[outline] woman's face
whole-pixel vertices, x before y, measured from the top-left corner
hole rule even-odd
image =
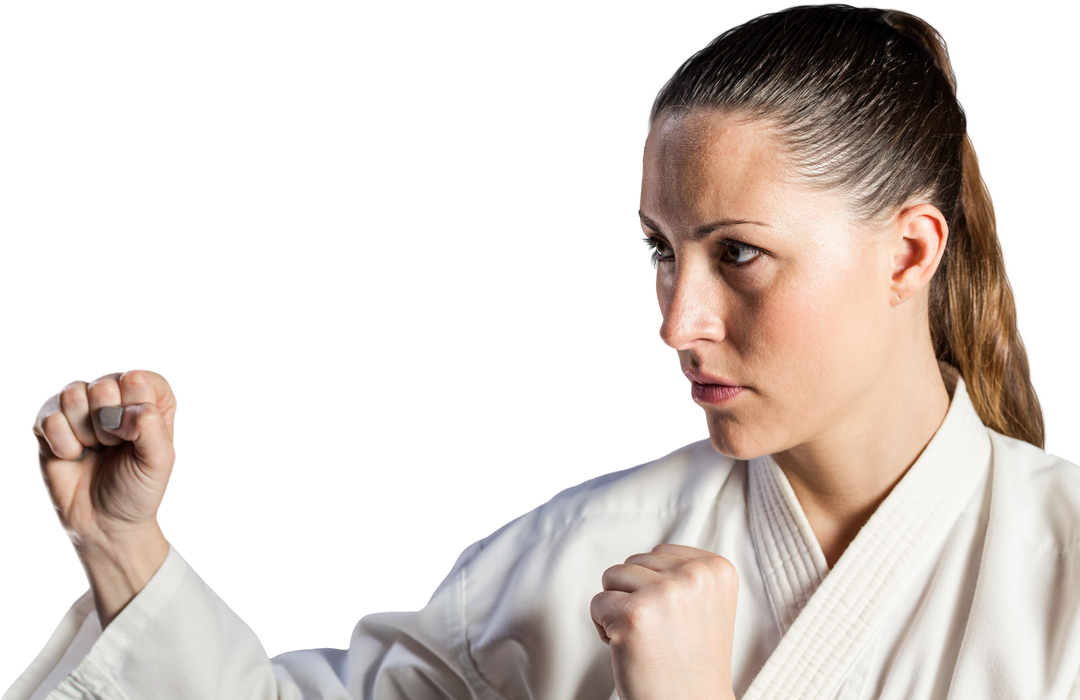
[[[873,393],[875,381],[890,364],[896,335],[888,280],[895,265],[886,235],[866,224],[857,224],[839,194],[812,190],[792,175],[766,125],[707,110],[657,118],[645,144],[641,220],[657,262],[657,294],[663,317],[660,336],[677,351],[683,371],[692,382],[692,397],[706,412],[713,446],[724,455],[747,458],[844,439],[845,427],[859,424],[860,398]]]

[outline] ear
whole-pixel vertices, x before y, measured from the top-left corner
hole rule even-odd
[[[939,210],[930,204],[922,203],[901,210],[894,223],[893,271],[890,282],[894,306],[903,303],[928,285],[943,256],[948,236],[948,224]]]

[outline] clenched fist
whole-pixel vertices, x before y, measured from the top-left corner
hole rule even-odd
[[[603,591],[593,598],[591,606],[592,619],[601,638],[610,647],[617,692],[622,700],[726,700],[734,698],[731,683],[731,655],[739,578],[733,565],[721,556],[698,549],[680,545],[660,544],[650,552],[629,557],[624,564],[611,567],[603,575]]]
[[[89,383],[76,380],[46,401],[39,412],[33,430],[39,442],[41,470],[55,509],[87,572],[103,627],[108,624],[147,582],[166,557],[169,547],[155,519],[174,463],[173,430],[176,400],[164,377],[144,370],[103,376]]]

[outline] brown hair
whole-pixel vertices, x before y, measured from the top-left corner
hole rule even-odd
[[[977,158],[966,132],[966,118],[955,94],[955,79],[943,39],[927,22],[903,12],[838,5],[796,7],[762,16],[724,33],[684,63],[658,94],[650,114],[653,121],[662,113],[703,108],[728,110],[752,119],[765,119],[778,130],[799,174],[823,188],[842,190],[851,197],[856,214],[871,219],[918,198],[940,209],[950,228],[945,254],[930,285],[929,326],[937,358],[959,369],[979,417],[992,430],[1043,447],[1044,429],[1041,408],[1030,379],[1026,353],[1017,329],[1015,306],[998,239],[991,199],[979,172]]]

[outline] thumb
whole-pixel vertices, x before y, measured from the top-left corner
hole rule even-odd
[[[96,416],[98,424],[109,433],[123,440],[133,443],[136,458],[144,464],[152,468],[170,467],[174,459],[174,451],[171,433],[162,413],[154,403],[143,403],[124,406],[110,406],[99,409]]]

